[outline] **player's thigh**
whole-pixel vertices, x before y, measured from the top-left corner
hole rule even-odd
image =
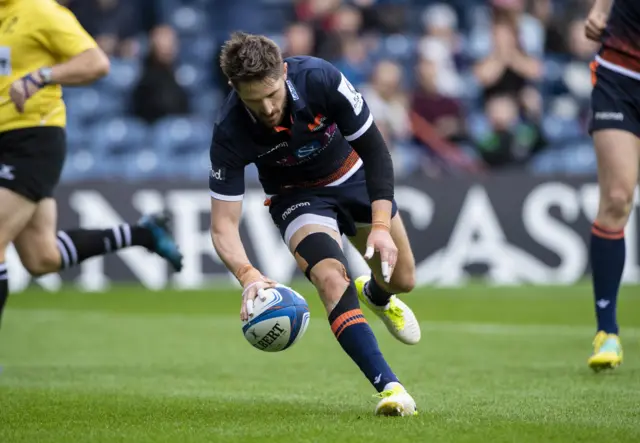
[[[633,133],[617,129],[608,129],[594,132],[593,137],[598,166],[598,178],[602,200],[617,203],[630,204],[637,181],[640,161],[640,139]]]
[[[398,250],[398,256],[396,266],[394,270],[389,284],[385,284],[382,274],[379,254],[375,254],[369,262],[370,267],[377,282],[386,287],[392,292],[397,293],[402,293],[409,292],[415,287],[415,260],[408,235],[401,216],[400,212],[397,212],[391,221],[391,235]],[[355,236],[348,238],[359,252],[363,255],[366,251],[367,241],[371,228],[370,226],[362,226],[358,228]]]
[[[21,232],[15,239],[14,244],[24,266],[34,275],[40,275],[55,271],[60,268],[60,254],[57,242],[56,232],[57,218],[57,206],[54,198],[47,198],[40,201],[33,215],[27,224]]]
[[[640,97],[640,81],[617,73],[592,63],[594,85],[591,96],[592,117],[589,130],[593,138],[598,164],[598,179],[600,187],[600,202],[597,221],[604,229],[617,230],[624,228],[627,221],[638,176],[638,165],[640,161]]]

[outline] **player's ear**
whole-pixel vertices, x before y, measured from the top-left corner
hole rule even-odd
[[[284,74],[284,78],[286,81],[287,77],[288,66],[287,62],[284,62],[283,72]]]

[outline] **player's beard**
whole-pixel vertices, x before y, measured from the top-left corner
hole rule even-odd
[[[285,98],[281,107],[275,115],[272,121],[269,117],[261,117],[262,123],[269,127],[279,126],[284,120],[286,114],[287,106],[287,97],[285,94]]]

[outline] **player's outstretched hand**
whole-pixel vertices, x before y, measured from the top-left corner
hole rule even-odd
[[[262,277],[262,280],[257,280],[248,284],[243,289],[242,298],[242,304],[240,314],[241,321],[248,321],[252,319],[253,315],[253,310],[254,300],[259,296],[263,301],[266,300],[263,290],[275,287],[278,283],[266,277]]]
[[[13,82],[9,91],[10,97],[18,112],[23,113],[25,108],[26,101],[45,85],[44,84],[39,73],[35,72],[27,75]]]
[[[386,283],[389,283],[397,261],[398,251],[389,231],[382,229],[372,229],[367,240],[367,248],[364,257],[365,259],[370,260],[377,251],[380,255],[382,275]]]
[[[606,26],[608,18],[607,14],[593,7],[586,20],[585,25],[585,34],[588,39],[598,42]]]

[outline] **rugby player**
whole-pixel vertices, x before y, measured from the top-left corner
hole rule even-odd
[[[596,371],[619,366],[623,359],[616,313],[618,293],[625,262],[625,246],[624,229],[629,217],[638,177],[640,155],[640,2],[632,0],[596,0],[586,21],[585,32],[588,38],[601,42],[601,48],[591,65],[593,85],[590,132],[593,138],[598,164],[598,178],[600,190],[599,210],[591,231],[590,254],[597,326],[593,353],[588,360],[588,365]]]
[[[143,246],[168,260],[177,272],[182,268],[182,258],[168,228],[169,218],[164,214],[145,215],[136,225],[123,225],[104,230],[76,229],[56,232],[57,211],[53,193],[61,174],[65,158],[65,106],[62,99],[62,85],[78,85],[91,83],[109,72],[109,60],[78,22],[70,11],[53,0],[0,0],[0,317],[8,296],[8,275],[5,263],[5,252],[9,243],[13,242],[24,266],[35,277],[73,266],[92,256],[101,255],[131,246]]]
[[[379,350],[377,341],[360,308],[360,300],[379,316],[393,335],[405,344],[416,344],[420,338],[420,328],[413,312],[393,294],[411,292],[415,283],[415,264],[409,241],[394,199],[393,165],[385,143],[362,96],[333,65],[322,59],[305,56],[283,58],[278,45],[264,36],[236,33],[222,47],[220,63],[232,89],[221,109],[215,124],[210,154],[212,170],[210,176],[212,223],[211,230],[214,247],[229,270],[234,273],[244,290],[240,318],[247,321],[252,315],[252,303],[262,290],[276,284],[250,264],[239,236],[239,228],[244,190],[244,167],[252,163],[256,164],[272,218],[300,268],[315,286],[325,306],[332,331],[344,350],[358,366],[379,393],[376,415],[413,415],[416,410],[415,403],[392,371]],[[372,275],[355,279],[349,274],[340,234],[345,234],[372,265]]]

